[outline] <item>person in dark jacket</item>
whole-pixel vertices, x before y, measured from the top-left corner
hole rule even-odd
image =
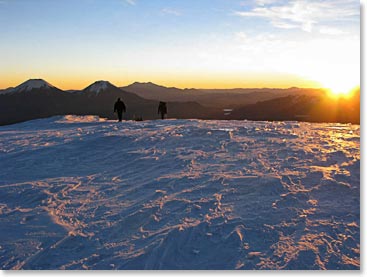
[[[165,102],[160,102],[159,105],[158,110],[158,114],[161,114],[161,119],[163,120],[165,116],[166,113],[167,115],[167,107]]]
[[[126,112],[126,107],[123,101],[122,102],[120,98],[118,98],[117,101],[114,106],[114,112],[117,112],[118,117],[118,121],[121,122],[122,120],[122,116],[123,112]]]

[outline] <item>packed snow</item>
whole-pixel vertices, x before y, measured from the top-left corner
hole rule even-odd
[[[119,123],[92,116],[60,116],[0,127],[0,265],[2,269],[360,269],[360,126],[344,124],[318,124],[291,122],[214,121],[188,120],[127,121]]]

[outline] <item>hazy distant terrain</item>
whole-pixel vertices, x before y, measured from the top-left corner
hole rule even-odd
[[[360,129],[359,125],[280,122],[178,120],[157,120],[141,122],[113,122],[93,116],[77,116],[67,115],[0,127],[0,269],[299,269],[360,269]]]
[[[49,117],[49,116],[73,114],[78,115],[96,115],[114,120],[116,116],[113,112],[113,106],[117,98],[121,98],[125,102],[127,109],[124,119],[131,120],[142,118],[143,120],[158,119],[158,101],[168,101],[168,118],[191,119],[284,120],[319,122],[335,122],[359,124],[360,120],[360,94],[359,90],[347,98],[333,98],[327,95],[325,91],[320,89],[304,89],[300,88],[278,89],[246,89],[212,90],[168,88],[150,83],[135,83],[121,89],[106,81],[98,81],[82,90],[72,90],[64,91],[57,88],[43,80],[37,79],[27,81],[14,88],[0,91],[0,125],[15,123],[33,119]]]
[[[253,104],[237,108],[227,119],[239,119],[262,120],[291,120],[315,122],[334,122],[360,124],[360,93],[357,89],[350,97],[344,98],[334,98],[327,96],[309,96],[305,95],[280,97],[265,101],[261,101]]]
[[[170,88],[154,84],[155,83],[139,83],[137,82],[125,87],[121,87],[123,90],[134,93],[146,99],[166,101],[179,101],[177,102],[193,101],[205,106],[221,108],[234,108],[250,104],[254,104],[258,102],[286,96],[296,96],[303,95],[312,96],[324,94],[324,91],[320,89],[304,89],[300,88],[278,89],[260,88],[245,89],[241,88],[235,89],[181,89],[172,87]]]

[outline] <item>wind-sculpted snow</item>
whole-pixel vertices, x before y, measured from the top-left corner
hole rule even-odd
[[[174,120],[117,123],[93,117],[66,116],[32,121],[14,125],[0,127],[0,265],[2,269],[360,269],[360,127],[356,125],[278,122]]]

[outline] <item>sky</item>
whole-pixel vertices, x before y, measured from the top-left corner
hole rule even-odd
[[[161,85],[185,88],[290,87],[323,87],[339,90],[350,89],[360,84],[360,2],[352,0],[145,0],[0,0],[0,88],[15,86],[30,78],[41,78],[62,89],[82,89],[97,80],[107,80],[116,85],[122,86],[137,82],[153,82]]]

